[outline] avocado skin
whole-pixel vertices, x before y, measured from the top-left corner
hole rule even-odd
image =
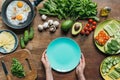
[[[73,25],[74,21],[72,20],[65,20],[67,21],[63,21],[61,25],[61,30],[65,32],[68,32],[69,30]]]
[[[77,22],[73,25],[72,30],[72,35],[75,36],[79,34],[82,29],[82,24],[79,22]],[[80,27],[76,32],[75,27],[76,24],[80,26]]]

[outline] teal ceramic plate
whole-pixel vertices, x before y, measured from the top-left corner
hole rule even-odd
[[[58,38],[54,40],[48,45],[47,52],[47,56],[51,66],[53,69],[59,72],[68,72],[74,69],[79,63],[81,56],[81,51],[79,45],[73,40],[69,38],[63,37],[59,37],[61,38]]]
[[[9,52],[7,52],[4,48],[0,47],[0,53],[1,53],[5,54],[13,52],[18,46],[18,39],[15,33],[9,30],[0,30],[0,33],[4,31],[7,32],[8,32],[14,36],[15,41],[14,48]]]

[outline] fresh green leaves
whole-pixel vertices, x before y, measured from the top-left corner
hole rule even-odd
[[[105,49],[106,53],[110,54],[114,54],[120,49],[120,45],[116,39],[113,39],[107,43],[105,47],[108,47],[106,48]]]
[[[93,2],[90,0],[49,0],[44,3],[44,8],[40,9],[39,12],[40,14],[44,14],[52,16],[56,16],[60,19],[64,19],[71,18],[73,20],[77,20],[78,18],[82,19],[89,18],[99,19],[96,17],[97,13],[97,4]]]
[[[12,61],[11,71],[13,75],[19,77],[20,78],[25,77],[25,72],[23,67],[21,63],[15,58],[13,58]]]

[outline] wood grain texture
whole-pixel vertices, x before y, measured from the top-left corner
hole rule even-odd
[[[43,51],[47,48],[48,44],[54,39],[59,37],[63,37],[64,36],[69,37],[75,40],[79,45],[80,46],[83,53],[85,57],[86,63],[85,74],[86,80],[103,80],[103,79],[100,74],[99,69],[99,65],[100,65],[102,60],[107,56],[105,55],[96,48],[93,41],[93,32],[88,36],[83,36],[79,35],[76,37],[71,36],[71,32],[70,32],[66,35],[62,33],[61,32],[60,26],[58,29],[54,34],[50,34],[48,30],[41,32],[39,32],[37,28],[38,24],[43,24],[43,21],[42,21],[40,16],[38,12],[38,11],[36,13],[36,16],[32,24],[33,28],[34,26],[35,34],[34,39],[29,42],[26,47],[26,49],[30,50],[32,54],[33,60],[36,66],[37,70],[38,76],[37,80],[45,80],[45,73],[44,68],[40,60],[41,60],[41,56]],[[112,8],[112,10],[110,14],[107,18],[101,18],[100,16],[100,22],[105,21],[103,20],[112,18],[116,19],[119,19],[120,21],[120,0],[92,0],[96,2],[97,2],[98,6],[98,17],[99,15],[100,9],[106,6],[108,6]],[[68,73],[61,73],[55,72],[53,69],[53,72],[54,80],[77,80],[76,77],[75,70],[72,71]],[[9,29],[1,20],[0,24],[1,23],[0,29]],[[12,30],[18,35],[18,37],[24,33],[22,32],[16,32],[16,30]],[[87,21],[83,20],[78,20],[83,23],[83,25],[87,23]],[[43,5],[41,3],[37,8],[37,10],[40,9]],[[49,17],[48,19],[58,20],[59,21],[57,18]],[[4,77],[5,76],[1,77],[1,71],[0,72],[0,80],[2,80]],[[19,50],[21,49],[20,46],[16,49]],[[0,56],[6,56],[1,54],[0,54]],[[60,22],[62,22],[61,20]],[[1,67],[0,69],[1,70]]]
[[[11,80],[35,80],[37,77],[37,72],[36,68],[32,59],[32,56],[29,50],[23,49],[25,50],[20,50],[13,53],[5,56],[1,58],[0,57],[0,62],[3,60],[6,65],[9,75],[11,78]],[[15,58],[19,61],[20,61],[20,63],[24,66],[24,70],[26,75],[24,78],[18,78],[14,76],[11,74],[11,71],[12,59]],[[8,77],[7,75],[6,78],[3,70],[2,67],[1,63],[0,65],[1,70],[0,68],[1,75],[0,76],[1,77],[5,76],[4,77],[3,79],[2,77],[2,80],[6,80],[6,79],[9,80],[7,79]],[[30,60],[29,61],[29,63],[32,69],[30,70],[27,62],[26,59]]]

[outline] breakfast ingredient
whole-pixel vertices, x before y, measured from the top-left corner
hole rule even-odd
[[[116,72],[118,71],[113,70],[107,75],[114,80],[116,80],[120,78],[120,73]]]
[[[53,25],[53,20],[48,20],[48,23],[50,26]]]
[[[81,31],[80,34],[85,35],[89,35],[90,33],[96,29],[97,22],[92,19],[89,19],[88,22]]]
[[[72,21],[74,20],[66,20],[62,22],[61,26],[61,30],[65,32],[68,32],[69,28],[70,30],[71,28],[72,27],[74,22]]]
[[[25,77],[25,73],[23,65],[15,58],[13,58],[12,61],[11,71],[13,75],[20,78]]]
[[[95,38],[95,41],[101,46],[105,45],[105,44],[110,38],[109,34],[108,36],[107,33],[105,31],[101,30]]]
[[[24,35],[24,42],[27,44],[29,40],[29,34],[28,30],[25,30]]]
[[[49,26],[48,22],[44,22],[46,23],[43,23],[43,28],[45,29],[49,28]]]
[[[79,22],[78,22],[74,23],[74,25],[72,27],[72,35],[78,35],[82,29],[82,24]]]
[[[104,30],[112,37],[114,37],[116,34],[120,29],[120,24],[118,22],[114,21],[115,22],[112,22],[108,24],[104,27]]]
[[[31,10],[30,6],[25,2],[23,1],[12,1],[8,6],[6,10],[6,15],[9,22],[14,25],[19,25],[25,22],[28,18],[29,13]]]
[[[20,45],[22,49],[25,48],[25,47],[29,41],[33,39],[34,37],[34,31],[33,27],[29,27],[31,28],[29,30],[25,30],[24,33],[24,35],[20,37]]]
[[[34,36],[34,31],[33,27],[30,27],[29,34],[29,40],[32,40]]]
[[[41,32],[44,30],[50,29],[48,30],[52,33],[54,33],[56,31],[59,26],[60,23],[58,21],[54,21],[52,19],[48,20],[48,21],[43,23],[43,25],[39,24],[38,26],[38,30]]]
[[[120,73],[118,71],[116,71],[116,68],[119,68],[120,66],[119,64],[120,64],[120,57],[111,56],[106,58],[106,59],[103,60],[103,62],[101,63],[101,67],[100,67],[101,68],[101,71],[104,76],[108,75],[108,76],[112,76],[112,73],[114,73],[114,70],[115,72],[119,73],[119,75],[120,75]],[[119,77],[120,77],[120,76]]]
[[[83,19],[89,18],[93,18],[97,20],[98,20],[96,16],[97,14],[97,5],[96,3],[91,1],[92,0],[68,0],[70,1],[64,0],[47,0],[46,2],[45,0],[44,7],[45,8],[40,9],[39,12],[40,14],[44,14],[52,16],[56,16],[60,19],[66,19],[71,18],[69,19],[77,20],[78,18]]]
[[[15,42],[15,38],[14,37],[10,32],[4,31],[0,33],[0,47],[2,47],[6,52],[10,52],[13,48],[14,49]]]
[[[20,14],[19,13],[16,17],[17,20],[21,21],[23,18],[24,17]]]
[[[43,25],[39,24],[38,26],[38,30],[41,31],[43,31],[44,27],[43,29]]]
[[[47,18],[47,16],[43,14],[41,17],[43,21],[44,19],[44,22]]]
[[[107,26],[104,27],[104,29],[112,38],[114,36],[112,28],[107,25]]]
[[[111,11],[111,8],[109,7],[105,7],[101,9],[100,14],[101,17],[105,17],[108,16]]]
[[[117,54],[117,52],[120,48],[120,44],[119,43],[115,38],[111,38],[107,43],[106,45],[105,43],[105,52],[109,54]]]
[[[56,31],[56,28],[53,24],[49,29],[50,32],[53,33]]]
[[[20,45],[23,50],[25,48],[25,44],[23,36],[21,36],[20,39]]]
[[[60,23],[58,21],[54,21],[53,24],[57,29]]]
[[[90,19],[89,18],[88,23],[92,23],[93,21],[94,20]]]
[[[18,7],[21,8],[23,7],[23,2],[22,1],[18,1],[17,4]]]
[[[115,66],[115,70],[120,73],[120,63],[119,63]]]

